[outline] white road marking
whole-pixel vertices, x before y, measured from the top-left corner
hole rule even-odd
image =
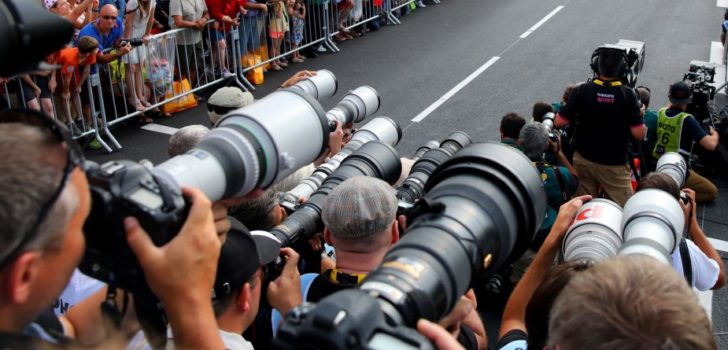
[[[150,123],[143,126],[141,128],[148,131],[156,132],[171,135],[172,135],[179,129],[172,127],[170,127],[154,123]]]
[[[415,122],[419,122],[426,118],[430,114],[440,106],[443,104],[458,92],[496,62],[500,57],[494,56],[486,62],[475,71],[429,106],[410,121]]]
[[[557,7],[551,12],[521,35],[520,38],[523,39],[527,37],[532,33],[538,29],[538,28],[564,8],[563,4],[562,6]]]
[[[713,247],[717,250],[723,251],[724,252],[728,252],[728,242],[726,241],[708,237],[708,239]]]

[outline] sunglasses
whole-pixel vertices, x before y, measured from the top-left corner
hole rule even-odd
[[[239,109],[235,107],[231,107],[219,106],[208,103],[207,108],[208,112],[213,112],[219,115],[224,115],[233,110],[237,109]]]
[[[115,16],[101,16],[103,19],[108,20],[115,20],[118,18]]]
[[[65,144],[67,147],[67,159],[63,171],[63,175],[59,184],[52,194],[43,204],[31,228],[24,234],[22,239],[13,245],[13,247],[5,257],[0,260],[0,267],[1,267],[18,255],[28,243],[32,241],[37,237],[40,226],[45,220],[53,206],[62,193],[69,178],[74,169],[78,166],[83,167],[85,162],[82,151],[76,142],[72,138],[67,128],[61,123],[37,111],[13,109],[4,112],[0,114],[0,124],[7,123],[20,123],[37,127],[51,135],[58,144]]]

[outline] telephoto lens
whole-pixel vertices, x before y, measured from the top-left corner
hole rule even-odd
[[[617,255],[622,244],[621,226],[622,222],[622,208],[614,202],[606,199],[597,198],[584,203],[579,210],[574,222],[567,231],[562,242],[562,253],[564,261],[573,261],[584,259],[599,262],[609,259]]]
[[[366,143],[345,159],[335,171],[331,173],[311,197],[292,214],[286,218],[283,222],[272,229],[271,233],[281,241],[283,246],[290,246],[299,239],[307,239],[315,234],[323,231],[323,225],[321,217],[321,212],[328,195],[334,188],[347,179],[357,176],[372,176],[383,180],[391,184],[397,180],[401,172],[401,162],[399,156],[392,146],[375,140]]]
[[[413,165],[408,176],[403,182],[396,192],[399,200],[399,208],[404,209],[411,207],[418,199],[423,197],[425,193],[424,188],[426,182],[434,170],[459,150],[472,143],[470,137],[465,133],[461,131],[457,131],[450,134],[445,140],[441,142],[438,148],[433,148],[426,151]]]
[[[359,123],[367,117],[377,112],[380,106],[380,99],[378,93],[374,88],[365,85],[357,88],[351,91],[333,108],[325,114],[329,121],[329,127],[332,132],[335,128],[335,121],[337,121],[343,126],[347,126],[355,123]]]
[[[353,134],[352,138],[341,151],[322,164],[307,178],[302,181],[295,187],[281,196],[279,204],[285,208],[290,212],[294,211],[298,206],[301,199],[308,199],[310,195],[314,192],[331,173],[338,168],[342,161],[358,149],[364,144],[371,141],[380,141],[393,147],[397,145],[402,136],[402,130],[396,122],[387,117],[376,117],[359,129]]]
[[[679,187],[682,188],[686,179],[688,172],[687,166],[684,158],[679,154],[675,152],[665,152],[658,160],[655,172],[664,173],[673,178]]]
[[[87,170],[92,196],[92,209],[84,228],[87,245],[81,269],[90,276],[132,291],[145,287],[144,274],[126,242],[123,219],[128,216],[137,217],[154,243],[160,246],[168,242],[177,234],[187,215],[187,206],[181,192],[183,185],[200,189],[213,202],[221,199],[243,196],[258,188],[266,188],[306,164],[310,163],[326,150],[328,141],[328,123],[323,108],[309,95],[296,90],[278,90],[255,103],[229,113],[198,145],[187,153],[173,158],[152,169],[130,161],[113,161]]]
[[[430,140],[423,145],[418,148],[415,153],[411,159],[412,161],[416,161],[420,159],[425,153],[431,149],[432,149],[440,147],[440,142],[437,140]]]
[[[624,242],[618,255],[626,255],[641,254],[651,256],[668,265],[672,262],[671,255],[675,250],[681,238],[685,223],[684,213],[677,200],[667,192],[656,189],[647,189],[635,193],[626,203],[623,210],[622,229]]]
[[[329,129],[327,119],[319,103],[307,94],[291,89],[284,89],[276,91],[248,106],[232,111],[221,119],[215,128],[208,133],[197,146],[185,154],[173,158],[161,164],[153,169],[154,175],[164,179],[178,187],[189,186],[202,190],[212,201],[245,195],[258,188],[265,189],[317,158],[327,149]]]
[[[302,80],[293,85],[291,89],[297,90],[305,93],[311,96],[320,102],[322,99],[329,98],[335,95],[338,89],[338,83],[335,76],[331,71],[324,69],[316,71],[315,75]]]
[[[539,173],[526,156],[508,146],[496,143],[486,143],[466,146],[434,171],[425,187],[427,194],[416,205],[431,208],[410,222],[407,234],[386,254],[380,267],[368,274],[358,289],[340,291],[325,298],[316,306],[305,304],[288,314],[274,341],[274,349],[292,348],[304,343],[308,349],[421,349],[432,348],[428,341],[412,329],[420,318],[438,320],[449,312],[470,286],[475,276],[480,274],[491,275],[505,264],[519,258],[530,244],[534,234],[542,222],[546,208],[546,197]]]

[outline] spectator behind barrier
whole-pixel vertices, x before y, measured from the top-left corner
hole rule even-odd
[[[169,4],[169,25],[171,29],[183,28],[187,28],[191,29],[182,32],[176,35],[176,39],[179,64],[179,68],[178,75],[183,79],[188,77],[190,86],[196,86],[198,72],[203,69],[203,49],[202,34],[210,18],[207,8],[204,0],[171,0]]]
[[[580,182],[577,194],[589,194],[595,197],[602,191],[611,199],[623,206],[632,193],[630,169],[627,165],[627,148],[631,138],[638,140],[644,139],[646,129],[640,111],[637,97],[633,90],[623,85],[619,79],[620,70],[626,63],[622,53],[611,50],[601,50],[594,63],[595,78],[577,87],[570,97],[567,104],[561,108],[555,119],[555,127],[560,128],[575,123],[576,141],[576,151],[573,158],[573,164],[580,177]]]
[[[696,143],[707,150],[714,151],[719,144],[719,133],[711,127],[709,133],[704,130],[696,118],[687,112],[687,107],[692,101],[692,92],[686,83],[680,81],[671,85],[669,89],[669,105],[659,110],[654,149],[652,151],[653,160],[657,160],[664,152],[678,152],[684,157],[689,169],[693,146]],[[711,181],[690,169],[689,174],[683,186],[694,190],[696,194],[697,203],[706,203],[714,201],[718,195],[718,189]]]
[[[702,291],[721,288],[725,283],[725,269],[722,259],[708,239],[697,220],[696,211],[695,192],[690,189],[683,190],[690,202],[686,204],[680,198],[680,190],[673,178],[666,174],[653,172],[644,177],[638,184],[637,191],[653,188],[662,190],[672,195],[681,206],[685,214],[686,231],[691,239],[684,237],[679,241],[679,248],[672,253],[672,266],[677,273],[685,278],[690,286]]]
[[[83,160],[64,126],[36,112],[15,111],[5,111],[0,117],[0,152],[4,160],[0,168],[0,205],[3,224],[0,229],[4,244],[0,254],[0,331],[4,332],[0,340],[3,348],[37,348],[48,342],[59,341],[33,321],[45,310],[49,310],[69,280],[84,251],[83,224],[89,214],[90,200],[89,185],[84,172],[79,166]],[[129,244],[143,268],[151,290],[161,299],[174,331],[185,336],[177,340],[177,346],[193,348],[222,349],[223,345],[214,330],[215,321],[209,297],[221,244],[215,232],[209,202],[200,191],[186,188],[182,191],[190,199],[191,209],[182,231],[165,247],[155,247],[136,219],[126,218],[125,223]],[[194,320],[189,318],[189,314],[196,314]]]
[[[715,339],[708,319],[704,311],[698,304],[696,296],[683,280],[668,267],[654,259],[646,256],[633,255],[617,257],[598,264],[586,271],[574,276],[556,299],[550,314],[548,348],[561,350],[584,349],[600,350],[605,349],[716,349]]]
[[[526,123],[525,119],[519,115],[513,112],[510,112],[502,117],[500,127],[500,134],[501,142],[508,145],[520,150],[520,147],[517,142],[519,135],[521,129]]]

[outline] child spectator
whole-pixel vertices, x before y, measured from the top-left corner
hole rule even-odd
[[[211,31],[212,40],[217,41],[217,49],[213,51],[217,60],[223,76],[231,76],[233,75],[228,68],[226,61],[226,34],[231,28],[239,25],[238,14],[240,10],[241,1],[211,0],[205,0],[210,16],[217,21],[214,23],[215,29]]]
[[[292,61],[299,63],[303,62],[306,59],[299,53],[297,49],[302,41],[303,37],[306,13],[306,7],[302,0],[288,0],[294,2],[291,13],[292,31],[292,36],[291,34],[293,55]]]
[[[99,45],[97,40],[90,36],[84,36],[79,39],[78,46],[74,48],[68,48],[61,50],[57,57],[56,63],[62,66],[61,70],[62,82],[62,99],[65,111],[70,111],[69,102],[72,92],[74,96],[73,100],[77,115],[81,114],[82,109],[80,105],[80,94],[82,87],[90,73],[91,66],[95,63]],[[83,71],[79,76],[79,66],[82,66]],[[85,122],[90,126],[90,120],[88,117]]]
[[[127,4],[127,12],[125,16],[124,38],[142,39],[145,44],[133,49],[128,55],[123,57],[124,63],[126,63],[126,72],[125,76],[127,85],[128,93],[127,98],[129,104],[133,106],[136,110],[141,111],[151,106],[144,93],[144,83],[142,77],[142,68],[148,55],[146,44],[151,36],[151,32],[156,4],[156,0],[129,0]],[[151,122],[151,118],[143,117],[142,122]]]
[[[289,31],[289,27],[286,6],[284,2],[286,0],[281,0],[273,3],[272,11],[270,16],[269,33],[271,39],[270,58],[277,58],[281,53],[280,48],[286,32]],[[271,69],[278,71],[282,70],[282,67],[287,67],[288,65],[286,61],[282,58],[276,59],[271,63]]]

